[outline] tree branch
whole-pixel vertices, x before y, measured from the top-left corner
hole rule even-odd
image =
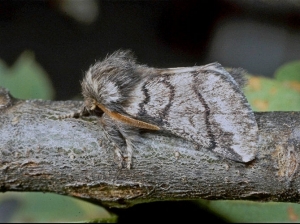
[[[299,148],[300,144],[300,112],[277,112],[255,113],[260,133],[258,154],[255,160],[247,164],[239,163],[221,158],[212,152],[204,149],[199,150],[191,143],[176,137],[157,132],[148,132],[143,134],[143,141],[134,152],[133,169],[120,169],[114,164],[113,151],[113,145],[107,140],[96,117],[77,119],[71,118],[60,120],[54,116],[76,111],[82,106],[82,102],[71,101],[57,102],[53,101],[31,100],[24,101],[12,99],[4,90],[0,88],[0,183],[1,191],[32,191],[53,192],[94,201],[110,207],[126,207],[136,203],[159,200],[200,199],[238,199],[284,201],[299,201],[299,184],[300,178],[298,165],[300,160]]]

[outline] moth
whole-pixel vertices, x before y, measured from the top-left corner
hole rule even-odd
[[[100,121],[107,136],[114,145],[114,150],[116,161],[120,167],[125,166],[130,169],[132,162],[132,155],[140,139],[140,130],[165,131],[172,134],[197,144],[201,148],[206,148],[226,158],[240,162],[248,162],[254,159],[257,149],[258,129],[254,114],[241,89],[244,84],[243,69],[233,69],[228,72],[218,63],[213,63],[202,66],[168,68],[162,69],[149,67],[137,63],[135,58],[130,50],[118,50],[101,61],[97,62],[88,69],[81,84],[85,107],[80,112],[72,115],[73,117],[94,114],[100,117]]]

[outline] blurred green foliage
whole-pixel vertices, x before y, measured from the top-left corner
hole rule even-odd
[[[0,86],[7,88],[10,92],[15,98],[24,99],[45,99],[45,100],[54,98],[54,90],[50,79],[47,74],[44,70],[35,60],[34,54],[29,51],[24,51],[19,57],[14,64],[9,68],[4,61],[0,60]]]
[[[9,220],[4,221],[11,222],[75,222],[96,219],[106,219],[111,218],[110,214],[103,208],[87,202],[77,199],[70,197],[49,193],[26,192],[6,192],[0,196],[0,207],[6,204],[10,203],[15,206],[10,206],[10,210],[14,210]],[[0,218],[0,222],[2,222],[1,217]]]
[[[300,111],[300,61],[296,61],[284,65],[278,68],[275,73],[275,78],[271,79],[258,76],[248,76],[248,84],[245,89],[245,94],[251,106],[254,111]]]
[[[285,64],[281,66],[276,70],[274,75],[277,80],[282,81],[295,81],[300,82],[300,60],[296,60],[298,61],[293,61]]]
[[[72,222],[84,220],[95,220],[100,221],[106,219],[110,219],[110,221],[116,221],[115,217],[110,215],[105,209],[74,198],[47,193],[19,193],[9,192],[0,196],[0,214],[3,206],[9,202],[15,206],[11,210],[14,214],[5,221],[14,222]],[[250,103],[254,111],[300,111],[300,61],[295,61],[279,67],[275,74],[275,79],[269,79],[257,76],[249,76],[249,84],[245,89],[245,94]],[[292,203],[279,203],[271,202],[267,203],[235,200],[231,201],[218,201],[198,200],[199,204],[219,215],[229,222],[300,222],[300,205]],[[0,60],[0,85],[8,88],[14,97],[24,99],[30,99],[34,98],[45,99],[53,99],[54,95],[54,90],[46,73],[34,59],[33,53],[29,52],[24,52],[12,66],[8,67],[4,62]],[[11,203],[14,200],[19,203]]]
[[[250,222],[252,223],[271,222],[279,223],[284,222],[300,222],[300,205],[295,203],[266,202],[241,201],[237,200],[228,201],[228,200],[217,201],[201,200],[197,200],[201,207],[204,207],[215,213],[229,222],[235,222],[239,223]]]

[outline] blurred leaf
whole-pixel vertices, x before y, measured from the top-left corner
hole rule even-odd
[[[14,97],[21,99],[53,99],[54,95],[54,90],[46,72],[43,69],[35,60],[33,52],[25,51],[19,57],[10,69],[6,64],[6,63],[0,60],[0,86],[6,87]]]
[[[99,220],[112,218],[108,212],[103,208],[99,206],[74,198],[50,193],[22,192],[6,192],[5,194],[1,194],[0,207],[1,210],[1,204],[9,199],[13,200],[18,202],[13,216],[7,222],[71,222],[83,220],[91,220],[95,219]],[[4,217],[0,217],[0,222],[3,222]]]
[[[296,78],[295,74],[289,73],[285,73],[285,76],[279,74],[280,80],[275,79],[271,79],[257,76],[250,76],[248,80],[248,84],[245,89],[245,94],[251,106],[254,111],[300,111],[300,82],[291,80]]]
[[[227,221],[232,222],[294,222],[300,222],[300,205],[295,203],[266,202],[240,201],[226,201],[228,200],[219,201],[199,200],[198,202],[204,207],[226,219]]]
[[[274,75],[277,80],[282,81],[296,81],[300,82],[300,60],[295,61],[291,62],[290,62],[281,66],[276,70]]]

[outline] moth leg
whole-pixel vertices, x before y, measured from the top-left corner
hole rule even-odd
[[[103,125],[103,131],[106,137],[112,144],[114,148],[114,162],[119,166],[117,167],[122,168],[122,164],[124,160],[124,157],[121,148],[123,146],[118,145],[113,139],[117,137],[116,136],[120,134],[113,130],[112,130],[110,126],[105,126]],[[103,124],[103,120],[102,123]]]
[[[126,166],[129,170],[131,168],[132,162],[132,158],[134,151],[136,147],[136,144],[141,142],[140,135],[140,129],[133,126],[127,125],[128,124],[119,123],[119,129],[123,136],[125,140],[126,144],[126,156],[127,154],[126,161]]]
[[[115,147],[114,153],[117,158],[118,161],[116,161],[120,168],[121,166],[122,168],[123,161],[126,165],[126,168],[130,169],[132,164],[132,158],[133,152],[135,148],[135,144],[139,139],[139,128],[134,127],[115,120],[109,117],[108,115],[104,114],[101,119],[102,125],[108,137],[113,143]]]
[[[127,153],[127,159],[126,168],[129,169],[131,168],[132,160],[133,148],[134,148],[132,143],[131,141],[126,139],[126,141],[127,149],[126,147]]]
[[[114,147],[114,160],[117,164],[119,168],[122,168],[124,159],[125,150],[126,146],[126,142],[117,125],[115,121],[105,114],[104,113],[100,120],[103,128],[103,130],[106,136],[112,143]]]

